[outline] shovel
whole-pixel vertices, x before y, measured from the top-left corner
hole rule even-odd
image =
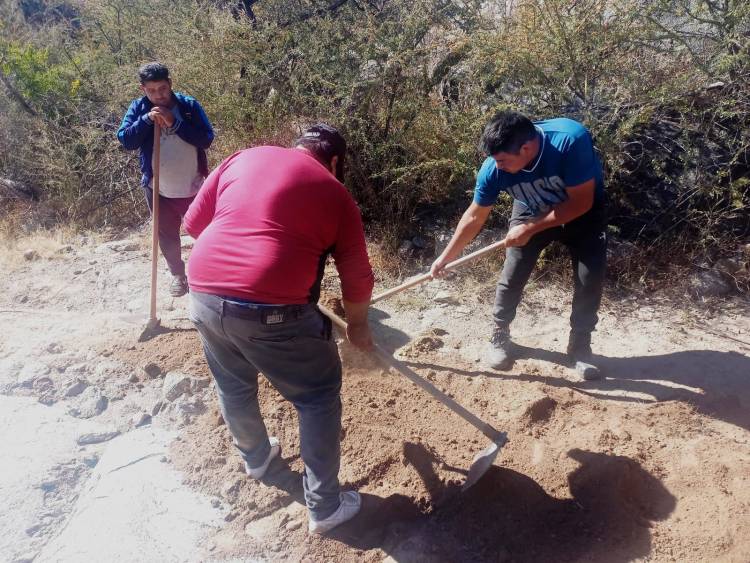
[[[402,375],[431,395],[441,403],[482,432],[492,443],[474,457],[465,482],[462,486],[462,492],[473,485],[489,470],[503,445],[508,441],[506,433],[498,431],[462,406],[420,376],[416,372],[375,344],[374,353],[382,362]],[[346,333],[347,325],[345,321],[323,305],[317,304],[320,311],[330,319],[338,327]]]
[[[154,123],[154,130],[153,153],[152,162],[153,178],[152,201],[152,240],[151,263],[150,309],[149,317],[145,326],[139,338],[139,342],[143,342],[155,336],[160,325],[160,320],[156,317],[157,291],[157,280],[158,262],[159,242],[158,238],[159,228],[159,180],[160,158],[160,127],[158,123]]]
[[[444,271],[449,271],[474,260],[486,254],[506,247],[506,240],[502,239],[485,247],[460,258],[448,264],[444,267]],[[428,272],[406,281],[398,286],[374,296],[371,300],[371,304],[423,283],[432,279],[432,275]]]

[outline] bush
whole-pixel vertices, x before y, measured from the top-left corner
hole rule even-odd
[[[564,115],[583,121],[592,131],[606,168],[613,233],[655,252],[706,253],[748,236],[748,119],[750,51],[750,7],[740,1],[662,0],[646,3],[635,0],[524,0],[510,4],[444,0],[296,0],[266,0],[253,3],[195,0],[61,3],[25,2],[21,11],[13,0],[1,0],[0,69],[12,101],[0,102],[6,156],[0,156],[0,175],[38,185],[54,220],[78,222],[88,227],[131,223],[144,218],[135,155],[118,148],[114,133],[129,101],[139,95],[135,73],[140,63],[158,58],[169,64],[177,89],[198,97],[215,125],[218,137],[209,155],[213,165],[240,148],[264,143],[287,144],[311,121],[326,120],[342,128],[351,147],[347,179],[373,235],[391,244],[421,228],[417,218],[453,222],[468,201],[481,157],[475,147],[484,122],[499,108],[514,107],[536,118]]]

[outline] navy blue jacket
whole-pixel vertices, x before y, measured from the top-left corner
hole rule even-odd
[[[131,150],[140,149],[140,166],[143,176],[140,184],[144,186],[149,184],[153,176],[152,163],[154,124],[147,115],[154,106],[145,95],[133,101],[130,105],[117,132],[118,139],[125,149]],[[205,150],[210,147],[214,137],[213,129],[203,109],[195,98],[174,91],[174,96],[178,105],[182,120],[177,120],[171,129],[186,142],[196,147],[198,163],[198,170],[204,177],[208,175],[208,164]]]

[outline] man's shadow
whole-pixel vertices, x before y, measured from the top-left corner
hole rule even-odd
[[[649,356],[618,357],[594,356],[594,362],[601,367],[604,378],[597,381],[575,381],[555,376],[521,373],[458,370],[449,366],[430,363],[405,362],[413,367],[449,372],[457,375],[476,376],[481,375],[492,378],[537,382],[556,387],[573,387],[592,396],[606,400],[633,402],[648,402],[648,398],[628,396],[628,393],[653,396],[653,401],[678,400],[694,406],[699,413],[750,430],[750,357],[736,352],[723,352],[711,350],[689,350],[666,354]],[[523,346],[515,344],[515,356],[517,360],[532,359],[568,366],[567,355],[557,352]],[[627,393],[622,395],[608,394],[618,391]]]
[[[382,549],[399,562],[566,561],[590,560],[595,561],[624,562],[647,556],[651,551],[651,522],[665,519],[675,508],[676,500],[657,478],[650,474],[631,458],[572,449],[567,454],[581,465],[567,476],[571,498],[553,498],[533,479],[514,470],[494,466],[468,491],[461,493],[458,483],[444,483],[433,469],[443,462],[421,444],[405,443],[404,457],[421,478],[430,496],[430,506],[426,507],[415,499],[399,494],[382,497],[363,493],[363,509],[356,518],[330,532],[328,537],[359,550]],[[294,471],[292,478],[276,473],[277,483],[296,484],[290,494],[290,502],[299,498],[300,475]]]

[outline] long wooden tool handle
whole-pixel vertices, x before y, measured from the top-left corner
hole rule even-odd
[[[505,247],[507,242],[503,239],[458,259],[446,265],[444,269],[446,271],[452,270],[466,263],[474,260],[486,254]],[[428,281],[433,277],[429,272],[411,279],[396,287],[388,290],[375,296],[371,299],[371,304]]]
[[[159,189],[160,155],[160,139],[161,133],[159,124],[154,123],[154,131],[152,165],[152,247],[150,310],[149,321],[156,321],[157,278],[159,243],[158,237],[159,227]]]
[[[420,376],[413,370],[384,350],[375,343],[374,350],[375,355],[388,366],[407,378],[413,383],[427,392],[441,403],[464,419],[493,441],[498,440],[503,434],[482,420]],[[330,319],[337,326],[346,333],[347,325],[345,321],[323,305],[317,304],[320,311]]]

